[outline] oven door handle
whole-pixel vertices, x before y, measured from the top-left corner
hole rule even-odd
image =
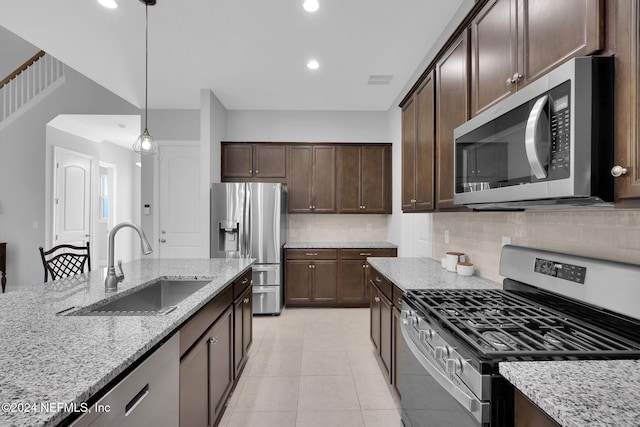
[[[526,126],[525,135],[525,143],[526,155],[532,171],[536,178],[543,179],[547,177],[547,173],[542,165],[537,152],[537,148],[539,137],[537,129],[545,106],[549,100],[549,95],[545,95],[536,101],[529,115]]]
[[[402,325],[402,332],[403,340],[410,350],[412,354],[417,360],[439,385],[448,393],[469,412],[472,414],[475,419],[481,423],[489,423],[489,403],[481,401],[474,396],[471,396],[455,384],[439,369],[434,365],[429,356],[425,355],[416,345],[411,338],[406,330],[407,325]]]

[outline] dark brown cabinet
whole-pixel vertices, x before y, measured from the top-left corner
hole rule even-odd
[[[435,89],[434,74],[432,70],[426,77],[410,100],[403,106],[402,115],[402,208],[403,212],[420,212],[429,211],[434,208],[434,158],[435,136]]]
[[[340,272],[339,289],[339,301],[341,305],[350,306],[367,306],[369,303],[369,284],[368,280],[370,267],[367,261],[367,257],[395,257],[397,253],[397,249],[393,248],[384,248],[364,249],[341,249],[339,253],[339,268]]]
[[[267,143],[254,144],[242,143],[222,143],[221,176],[223,182],[228,181],[255,181],[278,182],[286,182],[287,163],[286,162],[286,146]]]
[[[336,150],[334,146],[324,145],[315,145],[313,146],[289,146],[289,173],[288,177],[289,213],[336,213],[336,207]]]
[[[199,425],[203,426],[215,424],[222,413],[224,405],[234,383],[232,307],[228,307],[214,323],[207,330],[181,361],[180,366],[180,426],[186,426]]]
[[[337,147],[337,213],[391,213],[390,145],[350,145]]]
[[[560,425],[547,414],[520,392],[516,389],[514,392],[514,410],[515,414],[514,427],[559,427]]]
[[[592,54],[604,47],[604,0],[583,0],[568,2],[552,0],[490,0],[471,22],[471,97],[472,101],[471,112],[474,115],[492,105],[546,73],[558,65],[574,57]]]
[[[616,93],[615,106],[616,115],[615,120],[615,155],[614,166],[620,166],[620,175],[615,178],[615,194],[616,206],[636,208],[640,207],[640,4],[636,1],[615,2],[617,7],[616,14],[616,28],[615,37],[617,41],[615,89]]]
[[[436,166],[435,170],[436,196],[435,208],[442,209],[453,208],[454,178],[454,144],[453,133],[454,129],[465,122],[468,118],[468,34],[466,30],[454,43],[444,55],[436,64]]]
[[[285,297],[287,305],[331,305],[338,302],[338,277],[337,272],[338,268],[337,253],[336,249],[311,249],[307,250],[286,250],[285,277]]]
[[[249,348],[252,342],[252,321],[253,311],[252,288],[250,284],[234,301],[234,377],[237,379],[247,361]]]
[[[392,309],[393,305],[391,301],[391,284],[373,268],[369,277],[371,301],[370,310],[370,328],[371,338],[387,378],[391,380],[392,368]]]

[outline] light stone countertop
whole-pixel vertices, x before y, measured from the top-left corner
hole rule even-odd
[[[404,291],[415,289],[501,289],[503,285],[476,275],[466,277],[442,268],[440,262],[429,258],[413,258],[376,257],[367,259],[368,263],[389,280]]]
[[[499,364],[499,372],[535,404],[563,426],[568,427],[596,426],[635,427],[640,426],[640,360],[585,360],[579,361],[504,362]]]
[[[194,313],[225,288],[253,263],[254,259],[193,259],[171,260],[145,259],[123,264],[125,280],[119,284],[117,294],[109,294],[108,298],[132,291],[158,277],[211,279],[211,283],[184,299],[175,310],[165,315],[153,316],[63,316],[55,313],[73,306],[78,308],[92,305],[108,297],[104,290],[105,268],[88,273],[0,295],[0,404],[75,403],[77,407],[99,391],[157,344],[170,335]],[[3,406],[0,412],[0,425],[23,426],[55,425],[69,415],[63,412],[20,411],[9,412]]]
[[[368,248],[366,249],[380,249],[395,248],[399,247],[395,244],[387,242],[287,242],[284,246],[285,249],[337,249]]]

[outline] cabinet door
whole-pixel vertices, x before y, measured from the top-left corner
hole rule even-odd
[[[399,396],[400,395],[401,361],[402,338],[400,329],[401,315],[401,311],[395,305],[392,310],[393,317],[392,320],[392,330],[393,334],[392,339],[392,369],[391,374],[392,384]]]
[[[616,206],[640,208],[640,3],[636,2],[617,2],[616,37],[617,43],[615,79],[616,102],[615,133],[615,164],[627,169],[627,173],[614,179]]]
[[[520,56],[522,62],[517,69],[523,77],[522,83],[526,84],[545,74],[553,68],[573,57],[592,54],[604,47],[604,0],[580,0],[568,1],[546,0],[522,0],[522,11],[519,15],[520,44],[524,52]]]
[[[236,379],[247,361],[248,352],[252,339],[252,288],[248,287],[234,302],[234,376]]]
[[[403,212],[409,212],[415,210],[415,187],[416,179],[415,174],[416,162],[415,158],[416,148],[416,97],[414,94],[402,108],[402,142],[401,146],[402,152],[402,208]]]
[[[289,168],[288,186],[289,210],[290,213],[307,213],[312,211],[312,172],[313,148],[310,146],[289,146],[289,157],[290,161]]]
[[[377,289],[374,285],[370,283],[369,285],[370,295],[370,337],[376,351],[379,355],[380,349],[380,311],[381,301],[380,294]]]
[[[357,146],[344,146],[337,148],[337,171],[338,175],[337,188],[337,209],[338,213],[361,213],[361,147]]]
[[[385,146],[363,146],[360,148],[361,154],[361,199],[364,213],[390,213],[387,208],[388,204],[388,193],[387,189],[390,184],[387,177],[387,172],[389,160],[388,155],[389,151],[389,147]]]
[[[367,263],[366,265],[366,260],[341,260],[341,278],[340,276],[341,289],[340,302],[344,303],[363,304],[367,302],[366,288],[367,284],[365,281]]]
[[[254,176],[257,178],[286,178],[286,147],[282,145],[272,145],[266,144],[264,145],[254,145],[254,163],[255,167]]]
[[[285,291],[287,303],[298,304],[302,303],[303,304],[311,302],[311,275],[312,263],[305,261],[286,261],[286,277],[285,279],[286,287]]]
[[[222,169],[221,174],[223,180],[231,178],[251,178],[253,175],[252,146],[248,144],[222,144]]]
[[[518,51],[516,19],[517,0],[491,0],[478,14],[471,23],[471,115],[473,116],[515,92],[517,85],[511,82],[511,78],[517,70],[518,63],[517,59]]]
[[[454,176],[454,145],[453,132],[456,127],[462,124],[467,120],[468,96],[468,53],[467,32],[465,31],[445,54],[436,64],[436,130],[437,134],[436,141],[436,208],[440,209],[453,208]]]
[[[392,302],[380,293],[379,295],[380,301],[380,357],[388,377],[391,378],[392,348]]]
[[[233,385],[234,377],[233,348],[233,331],[232,310],[230,306],[213,325],[210,330],[207,341],[209,355],[209,397],[210,425],[214,424],[222,412],[228,395]]]
[[[180,364],[180,426],[184,427],[189,426],[205,426],[209,424],[209,400],[208,377],[207,375],[209,363],[208,343],[207,338],[209,337],[204,337],[194,346]]]
[[[314,303],[336,303],[338,299],[337,284],[337,261],[313,261],[312,296]]]
[[[416,90],[416,138],[415,157],[414,155],[416,180],[415,185],[415,211],[428,211],[434,208],[434,170],[435,126],[435,86],[433,70],[426,78],[424,83]]]
[[[336,159],[334,146],[314,146],[313,151],[313,213],[336,213]]]

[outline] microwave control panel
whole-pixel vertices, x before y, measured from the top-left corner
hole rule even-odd
[[[571,140],[570,102],[568,90],[570,89],[570,82],[565,82],[550,91],[552,101],[550,107],[551,112],[550,117],[550,133],[551,140],[550,155],[550,159],[548,167],[548,174],[550,179],[559,179],[568,178],[570,174]]]

